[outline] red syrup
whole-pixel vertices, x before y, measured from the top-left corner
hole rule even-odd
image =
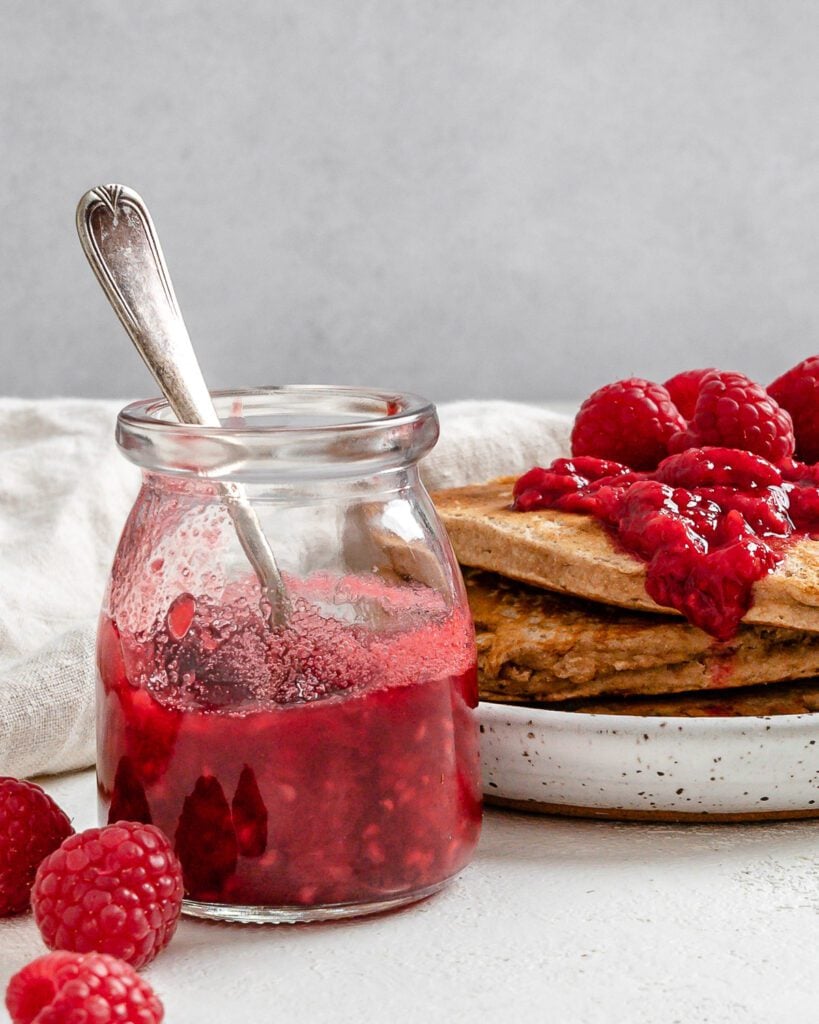
[[[783,557],[787,544],[795,538],[819,535],[819,467],[790,461],[778,467],[749,452],[722,448],[693,448],[664,459],[654,472],[638,472],[618,463],[590,457],[557,460],[547,468],[536,467],[517,480],[513,490],[515,510],[556,509],[590,515],[602,522],[622,548],[647,564],[646,591],[657,603],[678,610],[692,623],[723,642],[733,637],[753,600],[753,584],[775,569]]]
[[[370,626],[353,625],[328,615],[311,600],[300,596],[285,627],[270,631],[252,601],[243,597],[220,604],[181,594],[149,637],[127,637],[109,617],[102,618],[99,633],[99,788],[109,819],[149,820],[168,834],[182,862],[188,899],[242,906],[304,907],[377,902],[431,889],[465,867],[477,843],[481,816],[476,714],[477,690],[473,633],[466,614],[444,610],[425,594],[348,580],[319,583],[317,591],[333,587],[334,602],[364,599],[373,612]]]

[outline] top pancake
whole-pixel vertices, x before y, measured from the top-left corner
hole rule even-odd
[[[552,510],[517,512],[511,509],[513,478],[507,477],[485,484],[439,491],[432,497],[461,564],[490,571],[559,592],[625,608],[677,615],[675,610],[656,604],[645,591],[646,567],[643,562],[616,547],[602,525],[591,516]],[[751,624],[768,625],[819,632],[819,542],[804,539],[795,542],[775,571],[753,585],[753,604],[742,621]]]

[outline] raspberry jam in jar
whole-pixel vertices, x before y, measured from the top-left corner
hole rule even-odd
[[[469,862],[477,841],[481,821],[474,636],[459,570],[420,478],[417,463],[438,439],[434,406],[410,396],[335,388],[291,387],[215,395],[222,428],[179,425],[163,401],[136,403],[119,414],[118,441],[123,452],[143,469],[143,484],[118,548],[98,630],[98,780],[103,819],[153,822],[168,835],[183,865],[187,912],[225,920],[291,922],[373,913],[419,899],[439,889]],[[286,611],[276,618],[246,557],[225,504],[223,484],[243,484],[285,581]]]

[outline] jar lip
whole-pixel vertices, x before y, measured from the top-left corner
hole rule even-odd
[[[286,482],[295,478],[361,476],[416,462],[434,446],[438,436],[438,420],[434,404],[418,395],[367,388],[327,385],[285,385],[265,387],[229,389],[211,392],[222,425],[216,426],[180,423],[175,418],[166,399],[156,398],[133,402],[118,413],[116,437],[119,448],[130,461],[148,471],[191,477],[266,483]]]
[[[280,396],[291,396],[298,399],[326,399],[335,398],[383,403],[386,412],[380,416],[365,416],[336,423],[306,425],[302,424],[285,425],[281,424],[248,426],[244,424],[223,424],[219,427],[181,423],[173,417],[167,399],[159,397],[134,401],[123,408],[118,415],[118,424],[127,429],[130,425],[142,429],[166,430],[193,436],[238,438],[244,435],[256,435],[310,433],[336,433],[340,431],[368,430],[379,426],[394,427],[436,411],[433,402],[413,393],[390,391],[360,387],[327,385],[289,384],[214,390],[210,392],[218,407],[219,400],[241,401],[247,399]]]

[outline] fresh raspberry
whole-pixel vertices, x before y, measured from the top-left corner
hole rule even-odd
[[[0,917],[25,911],[29,906],[31,889],[37,868],[42,860],[59,846],[73,831],[69,818],[38,785],[3,776],[0,780]]]
[[[572,454],[576,456],[588,455],[625,464],[637,470],[653,469],[668,453],[668,443],[672,435],[685,430],[685,422],[674,405],[668,392],[664,387],[639,378],[632,378],[607,385],[594,392],[582,405],[575,420],[571,438]]]
[[[687,428],[672,437],[670,444],[671,451],[677,453],[687,449],[711,446],[738,449],[757,454],[775,465],[794,454],[794,436],[791,418],[763,388],[740,373],[713,371],[704,378],[693,416]]]
[[[65,949],[83,953],[95,951],[119,957],[137,969],[146,965],[168,944],[175,930],[180,913],[183,889],[181,867],[165,835],[156,826],[124,821],[101,828],[93,828],[70,837],[39,866],[31,896],[35,919],[47,946],[52,949]]]
[[[665,382],[664,386],[669,393],[674,404],[683,417],[688,421],[692,418],[703,380],[709,373],[716,372],[714,368],[705,368],[681,372]]]
[[[813,356],[801,362],[772,383],[767,389],[769,394],[792,418],[795,436],[797,454],[800,459],[809,463],[819,462],[819,356]]]
[[[160,1024],[164,1016],[163,1006],[148,983],[138,976],[131,966],[107,954],[95,953],[83,954],[59,951],[36,958],[11,978],[6,991],[6,1004],[13,1024],[93,1024]]]

